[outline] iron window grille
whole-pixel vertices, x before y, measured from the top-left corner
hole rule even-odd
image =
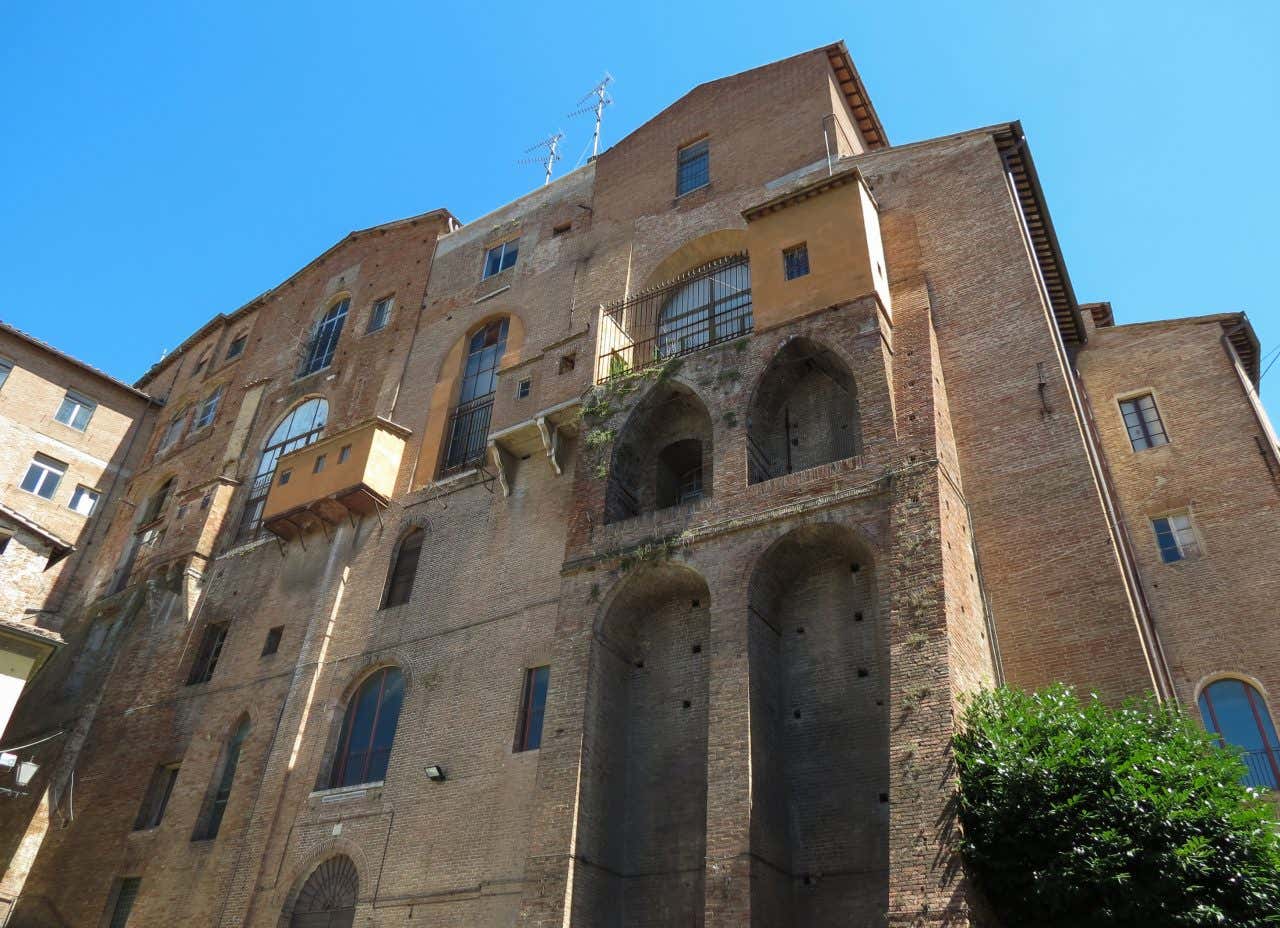
[[[236,538],[242,542],[256,538],[261,529],[261,514],[275,475],[277,462],[281,456],[314,443],[322,437],[327,423],[328,405],[324,399],[311,399],[297,406],[279,423],[264,445],[254,478],[251,483]]]
[[[487,249],[483,271],[482,279],[487,279],[513,267],[517,261],[518,253],[518,238]]]
[[[387,667],[373,674],[363,683],[350,700],[343,721],[339,744],[329,782],[329,789],[380,781],[385,777],[403,699],[403,676],[397,668]]]
[[[187,681],[187,685],[201,684],[210,680],[215,670],[228,633],[228,626],[225,622],[207,625],[202,636],[201,644]]]
[[[1198,701],[1202,719],[1223,747],[1235,748],[1246,770],[1241,780],[1245,785],[1272,790],[1280,789],[1280,741],[1265,702],[1253,686],[1242,680],[1231,678],[1216,681],[1203,689]]]
[[[1168,438],[1153,396],[1148,394],[1121,401],[1120,405],[1130,442],[1135,451],[1168,444]]]
[[[326,368],[332,363],[350,305],[350,299],[343,299],[326,312],[314,329],[308,344],[297,377],[303,377],[315,373]]]
[[[754,326],[753,320],[750,267],[746,254],[737,254],[713,261],[667,283],[606,307],[603,312],[604,326],[603,343],[609,350],[603,351],[597,381],[674,357],[695,352],[750,333]]]
[[[784,271],[786,280],[790,280],[808,275],[810,271],[807,243],[803,243],[783,250]]]
[[[442,476],[479,466],[484,461],[497,381],[497,368],[506,349],[508,320],[504,318],[489,323],[471,337],[458,404],[452,413],[449,426],[449,438]]]
[[[710,181],[709,168],[709,141],[705,139],[679,149],[677,153],[677,197],[708,185]]]
[[[64,397],[55,416],[56,421],[82,432],[87,430],[91,418],[96,408],[96,403],[80,394],[69,390]]]
[[[525,676],[520,715],[514,751],[519,752],[539,749],[541,743],[545,706],[549,685],[550,668],[546,666],[527,669]]]

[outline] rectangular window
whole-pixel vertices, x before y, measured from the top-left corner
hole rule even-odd
[[[269,629],[261,654],[264,657],[277,653],[282,638],[283,630],[283,626],[278,626]]]
[[[516,753],[540,748],[545,707],[549,683],[550,666],[535,667],[526,670],[520,717],[515,746]]]
[[[339,465],[345,463],[349,458],[352,446],[348,444],[341,447],[339,451],[338,461]]]
[[[527,378],[518,382],[516,397],[518,399],[523,399],[529,397],[531,390],[531,380]]]
[[[73,492],[69,506],[72,510],[86,517],[92,514],[100,497],[99,492],[79,484]]]
[[[1133,450],[1142,450],[1166,444],[1168,440],[1153,396],[1149,393],[1121,401],[1120,405],[1127,431]]]
[[[518,240],[513,240],[488,249],[485,260],[483,279],[488,278],[508,269],[515,265],[517,259],[518,245]]]
[[[179,772],[179,764],[161,765],[155,769],[134,825],[134,830],[144,830],[157,827],[161,822]]]
[[[242,354],[247,341],[247,333],[238,335],[230,342],[224,360],[230,360],[236,358]]]
[[[292,469],[286,469],[280,473],[279,479],[278,481],[279,485],[286,485],[291,479]]]
[[[208,362],[209,360],[212,349],[207,349],[201,353],[193,369],[192,374],[193,376],[201,372]]]
[[[6,359],[0,358],[0,386],[2,388],[13,368],[14,364]]]
[[[1170,563],[1199,556],[1201,551],[1189,513],[1176,513],[1153,519],[1152,523],[1162,560],[1166,563]]]
[[[325,467],[327,455],[321,453],[315,460],[313,467],[313,473],[319,473],[323,471]]]
[[[20,485],[22,489],[40,496],[46,499],[52,499],[56,492],[61,479],[65,474],[67,465],[54,459],[37,454],[32,461],[24,478]]]
[[[376,302],[372,310],[367,330],[370,333],[378,331],[386,327],[391,313],[393,300],[390,296]]]
[[[126,928],[132,909],[140,888],[140,878],[133,877],[118,879],[111,906],[110,918],[107,924],[107,928]]]
[[[93,401],[73,391],[68,391],[54,417],[58,422],[84,432],[97,405]]]
[[[810,270],[806,242],[801,244],[785,249],[783,255],[785,278],[789,280],[808,275]]]
[[[677,155],[677,197],[709,184],[709,142],[705,139],[678,150]]]
[[[174,445],[180,439],[184,429],[186,417],[190,407],[185,407],[167,424],[157,447],[157,454],[164,452]]]
[[[214,623],[206,626],[196,658],[187,681],[188,686],[206,682],[211,679],[223,648],[228,631],[228,623]]]
[[[193,431],[205,428],[213,422],[224,390],[224,386],[219,386],[207,397],[200,406],[193,425]]]

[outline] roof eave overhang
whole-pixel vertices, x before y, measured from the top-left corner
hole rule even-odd
[[[875,150],[889,147],[887,135],[863,83],[852,61],[852,56],[843,40],[826,48],[827,55],[838,84],[853,115],[868,150]]]

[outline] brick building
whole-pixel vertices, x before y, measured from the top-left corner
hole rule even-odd
[[[1108,305],[1077,303],[1025,140],[1016,122],[892,147],[842,43],[699,86],[580,170],[464,226],[443,210],[351,234],[276,288],[200,329],[137,384],[164,405],[144,414],[145,447],[98,547],[78,565],[80,637],[62,671],[36,680],[5,740],[29,738],[61,710],[68,735],[33,749],[41,767],[28,796],[0,808],[13,925],[400,926],[906,925],[984,923],[953,847],[948,744],[963,695],[1000,680],[1031,687],[1062,679],[1115,699],[1149,690],[1181,701],[1250,754],[1254,781],[1274,788],[1278,756],[1267,701],[1280,685],[1280,642],[1253,635],[1280,599],[1275,533],[1280,453],[1256,395],[1259,346],[1241,313],[1116,327]]]

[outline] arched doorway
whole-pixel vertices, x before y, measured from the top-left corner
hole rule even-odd
[[[340,855],[325,860],[310,875],[296,897],[288,924],[289,928],[349,928],[353,927],[359,884],[358,874],[350,858]]]

